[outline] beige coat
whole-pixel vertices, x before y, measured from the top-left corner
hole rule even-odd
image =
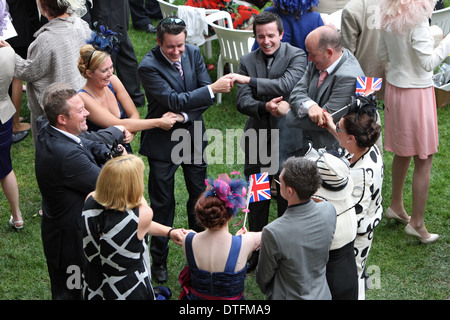
[[[359,62],[364,73],[368,77],[383,78],[384,81],[387,64],[378,60],[376,56],[376,50],[379,34],[379,0],[350,0],[344,8],[342,14],[341,31],[342,41],[342,45],[353,53]],[[377,94],[377,99],[384,99],[384,82],[382,88]]]
[[[9,88],[13,77],[15,61],[15,53],[13,49],[9,46],[0,48],[0,108],[0,121],[2,125],[12,118],[16,110],[12,102],[8,93]]]
[[[28,104],[31,114],[31,122],[34,141],[37,137],[36,124],[36,119],[43,114],[42,96],[45,90],[50,84],[57,82],[65,83],[78,90],[84,85],[85,81],[78,70],[77,63],[80,48],[91,37],[91,31],[88,24],[83,20],[75,15],[73,15],[68,18],[56,18],[51,20],[35,33],[36,38],[29,47],[26,60],[16,54],[16,68],[14,76],[23,81],[27,82],[27,90]]]

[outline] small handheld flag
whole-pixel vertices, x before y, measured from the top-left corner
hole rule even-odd
[[[254,202],[266,200],[271,200],[270,186],[270,182],[268,172],[261,173],[250,175],[249,180],[249,185],[247,195],[247,208],[243,211],[245,212],[244,225],[245,226],[249,210],[248,209],[250,202]]]
[[[356,92],[355,90],[356,95],[360,95],[367,96],[381,89],[382,83],[382,78],[378,78],[364,77],[359,76],[357,77],[356,88]]]
[[[249,192],[249,202],[254,202],[266,200],[270,200],[271,198],[270,187],[269,176],[267,172],[263,172],[265,173],[254,174],[249,177],[252,181],[251,187],[252,187]]]

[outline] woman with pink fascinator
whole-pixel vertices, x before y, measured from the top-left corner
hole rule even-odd
[[[229,232],[228,223],[231,218],[235,216],[238,210],[246,207],[245,191],[246,183],[244,179],[232,179],[226,174],[221,174],[216,180],[206,180],[207,189],[198,200],[195,207],[196,217],[205,230],[199,233],[188,233],[183,241],[183,247],[189,265],[181,272],[180,279],[183,289],[180,295],[180,299],[195,300],[239,300],[244,299],[243,293],[245,285],[247,259],[253,251],[260,247],[261,232],[247,232],[244,227],[234,236]]]
[[[424,223],[424,218],[430,183],[430,175],[433,156],[437,151],[438,143],[438,133],[435,94],[432,81],[433,71],[450,53],[450,38],[448,34],[435,48],[429,21],[437,0],[381,0],[380,5],[381,30],[377,51],[378,58],[382,61],[389,62],[389,67],[386,78],[385,109],[384,113],[385,129],[385,150],[395,153],[392,165],[392,194],[390,206],[385,213],[385,217],[406,224],[405,233],[414,237],[423,243],[432,243],[438,239],[438,235],[429,233]],[[410,218],[404,207],[403,196],[403,190],[408,169],[412,158],[414,159],[414,171],[412,183],[412,209]]]

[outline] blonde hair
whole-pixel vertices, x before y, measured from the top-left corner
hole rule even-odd
[[[130,154],[120,156],[109,160],[103,167],[98,177],[95,191],[93,195],[94,199],[100,204],[106,208],[121,211],[128,209],[132,209],[140,205],[144,190],[144,172],[145,166],[142,160],[134,155]]]
[[[94,71],[102,64],[106,61],[110,54],[101,50],[97,50],[90,44],[85,44],[80,49],[80,54],[77,66],[81,75],[85,78],[87,78],[86,72],[89,70]]]

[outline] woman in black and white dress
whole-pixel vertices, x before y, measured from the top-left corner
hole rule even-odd
[[[102,169],[97,181],[96,190],[88,195],[82,214],[83,220],[83,244],[84,252],[88,262],[84,272],[83,295],[85,299],[126,300],[155,300],[155,295],[151,284],[148,248],[148,234],[169,237],[176,243],[180,245],[185,233],[180,229],[171,228],[152,221],[153,213],[143,196],[144,187],[143,176],[145,166],[141,159],[133,155],[123,155],[108,161]]]
[[[383,208],[382,207],[382,189],[384,166],[382,155],[379,149],[375,144],[381,133],[381,126],[376,123],[376,107],[370,103],[367,103],[356,111],[352,111],[342,118],[338,123],[334,124],[332,117],[326,113],[328,131],[334,135],[341,145],[347,152],[346,156],[350,162],[351,171],[363,168],[366,172],[364,181],[358,181],[357,176],[353,176],[355,186],[360,186],[364,192],[363,200],[355,207],[357,217],[357,235],[355,239],[354,247],[359,281],[359,286],[358,300],[365,300],[365,269],[366,263],[371,246],[375,229],[382,219]]]

